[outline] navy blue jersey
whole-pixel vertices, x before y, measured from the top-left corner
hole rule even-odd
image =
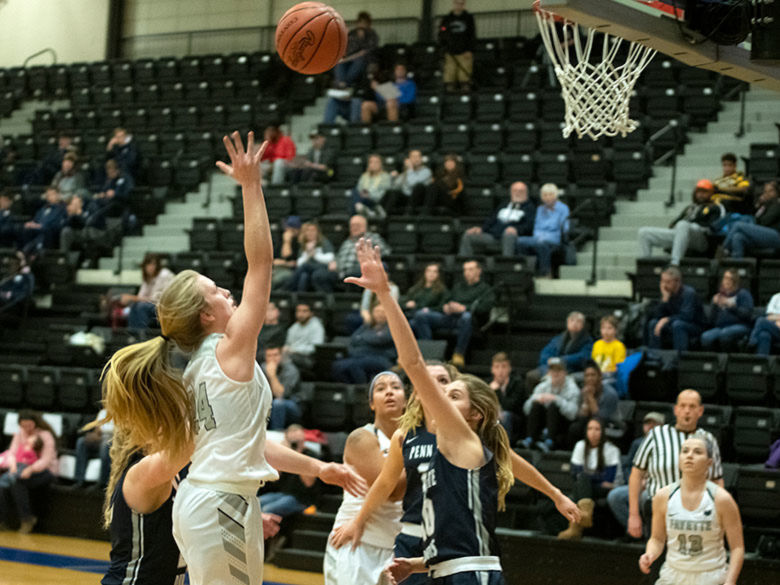
[[[435,448],[429,469],[422,474],[423,492],[423,510],[424,558],[428,566],[452,559],[464,557],[499,556],[498,542],[495,536],[495,525],[498,503],[498,484],[496,474],[496,465],[492,452],[484,448],[486,462],[481,468],[469,470],[454,466]]]
[[[124,498],[122,489],[127,471],[142,458],[138,456],[133,458],[117,483],[111,501],[113,507],[110,529],[111,541],[110,565],[108,571],[101,581],[101,585],[183,585],[186,569],[172,534],[172,514],[173,498],[175,490],[171,489],[171,495],[161,507],[149,514],[137,514],[127,504]]]
[[[436,445],[436,436],[428,431],[424,425],[420,425],[406,434],[402,444],[403,461],[406,474],[406,488],[403,503],[403,515],[401,521],[420,525],[422,521],[422,504],[423,494],[421,474],[427,470]]]

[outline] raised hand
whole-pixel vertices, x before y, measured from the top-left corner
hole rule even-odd
[[[354,284],[375,292],[379,292],[390,288],[388,277],[382,264],[380,250],[378,246],[373,246],[371,241],[365,238],[361,238],[356,244],[357,257],[361,268],[361,277],[349,277],[344,280],[345,283]]]
[[[269,142],[264,141],[259,148],[255,148],[254,133],[250,131],[247,138],[247,146],[245,151],[241,136],[237,130],[230,137],[224,136],[223,141],[230,160],[230,165],[218,160],[216,165],[222,172],[231,177],[242,186],[261,183],[260,162]]]
[[[329,463],[324,465],[318,477],[325,483],[333,485],[338,485],[352,495],[357,497],[366,495],[368,488],[365,480],[350,467],[343,464]]]

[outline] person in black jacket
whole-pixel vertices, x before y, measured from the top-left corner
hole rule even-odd
[[[465,355],[472,335],[473,319],[488,316],[495,302],[495,293],[492,287],[481,279],[482,269],[478,261],[470,260],[463,263],[463,281],[457,283],[450,292],[445,303],[439,310],[423,309],[417,311],[411,321],[411,325],[418,339],[433,339],[433,329],[443,329],[456,332],[457,340],[451,362],[455,367],[462,368],[465,363]]]
[[[528,190],[525,183],[518,181],[510,186],[510,200],[507,204],[500,207],[489,217],[485,221],[482,227],[470,227],[462,236],[459,249],[459,256],[470,256],[476,253],[495,252],[500,248],[504,257],[514,257],[517,237],[532,235],[535,213],[535,205],[528,197]]]
[[[473,70],[473,53],[476,43],[476,29],[473,15],[465,9],[466,0],[453,0],[452,11],[443,17],[440,25],[438,39],[445,52],[443,80],[448,90],[453,91],[459,88],[466,91],[470,90]]]
[[[492,378],[489,386],[496,392],[500,405],[500,421],[510,439],[510,443],[514,444],[517,435],[519,418],[521,414],[525,398],[523,386],[520,380],[512,376],[512,366],[509,356],[503,351],[495,354],[492,358],[491,370]]]
[[[692,340],[699,336],[703,329],[705,322],[705,316],[701,302],[695,290],[691,287],[682,283],[682,274],[677,266],[669,266],[662,272],[660,284],[661,301],[651,314],[648,321],[647,334],[647,345],[652,348],[660,348],[664,345],[668,346],[670,341],[673,348],[678,351],[688,350]]]
[[[96,261],[100,251],[101,245],[106,236],[106,229],[105,208],[101,208],[100,201],[93,199],[85,205],[82,197],[78,195],[73,195],[67,205],[67,217],[65,225],[60,234],[60,251],[67,252],[74,250],[79,250],[83,256],[88,256],[92,262]],[[79,266],[85,258],[79,256],[78,262]]]
[[[732,258],[743,258],[747,249],[773,248],[780,251],[780,199],[778,199],[778,181],[770,181],[765,184],[762,193],[757,202],[755,213],[755,223],[745,222],[735,222],[730,227],[726,239],[723,245],[725,251],[729,253]]]
[[[119,127],[114,129],[113,135],[106,145],[106,160],[115,160],[123,174],[128,175],[132,178],[136,176],[138,168],[138,152],[136,144],[132,135],[128,133],[126,129]]]
[[[681,259],[686,253],[689,248],[701,252],[706,251],[709,244],[707,237],[714,223],[725,215],[725,211],[722,205],[713,202],[714,186],[710,180],[702,179],[697,184],[693,194],[693,200],[671,224],[669,228],[643,227],[639,230],[640,257],[646,258],[652,256],[652,247],[657,246],[666,249],[671,248],[671,265],[679,265]]]

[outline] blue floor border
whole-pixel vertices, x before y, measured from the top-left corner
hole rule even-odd
[[[109,565],[108,561],[91,559],[51,553],[46,553],[28,550],[0,546],[0,561],[5,561],[61,569],[65,569],[92,573],[103,574],[107,571]],[[283,583],[264,581],[262,585],[289,585]]]

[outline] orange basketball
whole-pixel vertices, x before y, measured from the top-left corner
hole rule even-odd
[[[275,37],[276,50],[286,65],[295,71],[304,74],[318,74],[329,70],[336,65],[345,53],[347,44],[347,28],[341,15],[333,8],[322,2],[301,2],[289,9],[278,22]]]

